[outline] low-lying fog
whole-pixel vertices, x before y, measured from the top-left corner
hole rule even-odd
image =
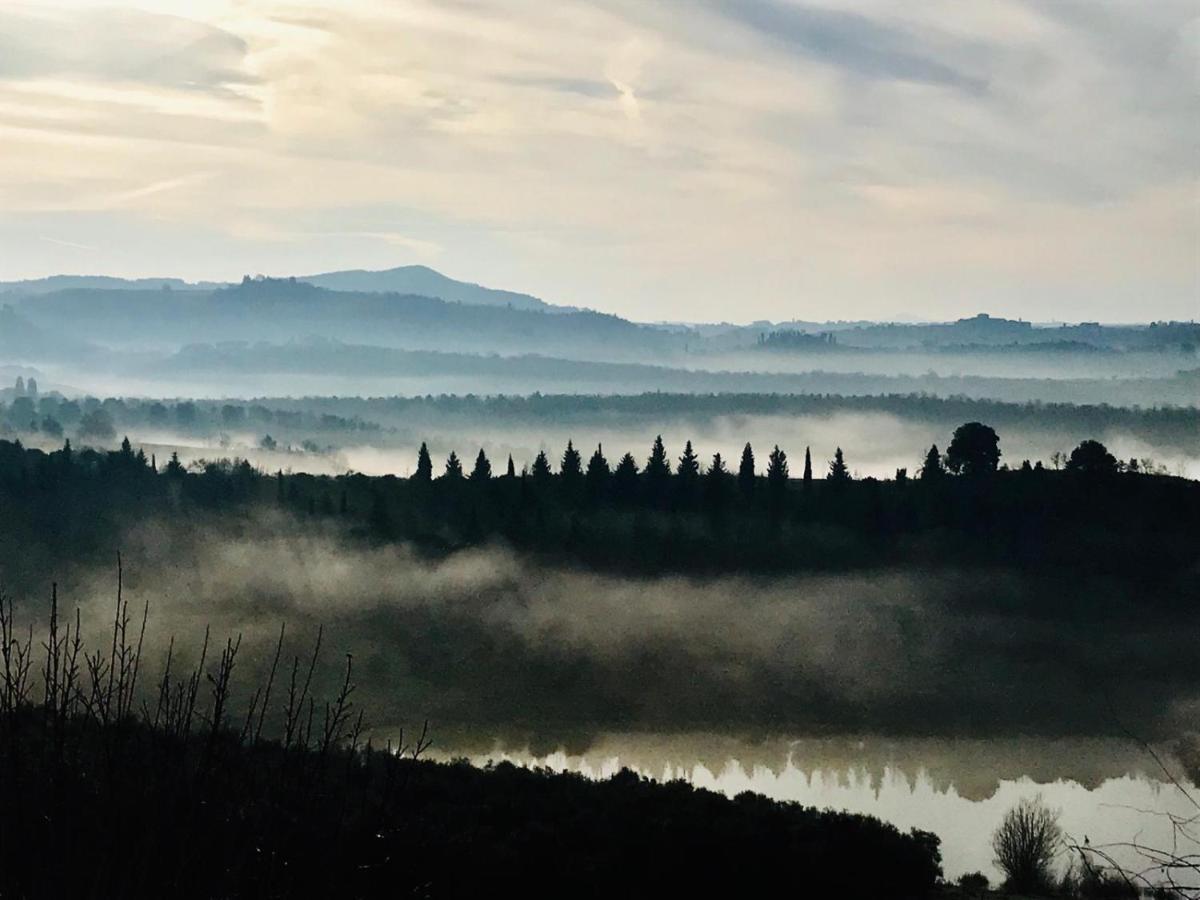
[[[266,676],[281,623],[287,623],[283,669],[307,653],[319,624],[326,629],[317,679],[319,696],[330,696],[347,653],[353,654],[359,702],[380,739],[429,717],[439,754],[538,762],[601,774],[621,763],[656,776],[680,776],[731,793],[746,789],[823,806],[862,810],[904,826],[928,828],[943,836],[948,875],[989,867],[989,832],[1016,798],[1039,792],[1064,810],[1064,825],[1077,837],[1117,841],[1157,824],[1140,811],[1177,809],[1169,789],[1144,778],[1155,775],[1153,760],[1119,736],[1123,729],[1161,741],[1188,732],[1200,701],[1200,666],[1187,639],[1196,622],[1120,611],[1138,609],[1133,590],[1083,578],[1050,585],[1019,571],[899,570],[798,577],[630,578],[533,563],[497,545],[430,560],[403,546],[368,547],[277,514],[147,523],[112,539],[124,556],[126,599],[150,604],[144,684],[153,684],[170,636],[176,638],[177,664],[193,662],[207,625],[219,650],[226,635],[242,634],[234,691],[241,700]],[[49,580],[57,578],[64,606],[80,605],[90,645],[103,647],[113,607],[116,566],[66,562],[60,571],[26,572],[17,588],[20,612],[43,616]],[[1077,609],[1085,600],[1102,611],[1085,623],[1055,616],[1056,604]]]
[[[532,563],[500,547],[458,552],[442,560],[423,559],[404,547],[369,548],[281,517],[261,516],[210,527],[202,520],[147,523],[112,541],[124,553],[128,596],[151,604],[152,657],[174,633],[183,646],[197,645],[207,622],[217,635],[244,633],[244,676],[254,680],[284,620],[298,647],[324,622],[332,676],[342,652],[354,652],[364,703],[377,723],[428,715],[444,727],[468,727],[548,752],[562,746],[584,751],[598,734],[614,730],[667,732],[705,730],[757,735],[870,730],[898,734],[1114,734],[1116,720],[1149,734],[1183,729],[1200,697],[1200,663],[1179,635],[1189,623],[1121,612],[1139,608],[1130,588],[1079,577],[1054,585],[1017,571],[901,570],[779,578],[624,578]],[[115,567],[58,562],[59,571],[23,571],[18,595],[26,609],[37,609],[56,578],[65,603],[82,605],[90,630],[99,635],[111,610]],[[1099,611],[1089,622],[1061,621],[1056,612],[1088,604]],[[1120,678],[1114,678],[1113,659],[1123,660]]]
[[[421,443],[426,442],[435,460],[435,472],[452,449],[469,465],[482,447],[499,475],[511,453],[518,472],[544,449],[556,469],[569,439],[587,459],[598,444],[612,466],[628,451],[642,466],[655,435],[660,432],[673,459],[677,459],[689,439],[706,466],[717,451],[735,470],[746,441],[752,444],[760,470],[765,468],[767,454],[776,443],[787,452],[792,477],[801,476],[805,449],[811,447],[815,477],[822,477],[837,447],[841,447],[855,475],[892,478],[899,467],[915,476],[931,443],[945,450],[952,429],[932,423],[881,413],[848,413],[802,416],[767,415],[725,416],[684,422],[672,417],[660,424],[621,421],[614,417],[583,424],[560,425],[547,420],[539,424],[480,421],[476,425],[445,422],[430,426],[400,426],[365,440],[352,434],[272,435],[284,449],[265,450],[259,445],[270,427],[213,434],[204,439],[163,429],[131,430],[131,441],[163,459],[175,450],[184,462],[230,456],[244,457],[265,471],[281,470],[317,474],[342,474],[351,470],[370,475],[410,475]],[[1025,458],[1050,465],[1053,453],[1067,453],[1083,439],[1098,438],[1120,459],[1151,459],[1171,473],[1200,479],[1200,438],[1189,447],[1118,429],[1102,429],[1098,434],[1078,426],[1048,424],[1044,427],[999,426],[1003,462],[1016,468]],[[318,449],[302,450],[301,442],[309,438]],[[37,438],[25,442],[38,446]]]

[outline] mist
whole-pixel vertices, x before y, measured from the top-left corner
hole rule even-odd
[[[126,599],[149,606],[147,666],[154,669],[172,635],[184,659],[197,650],[208,626],[216,643],[235,633],[244,637],[237,682],[246,692],[264,676],[283,622],[287,626],[285,657],[306,654],[319,626],[326,628],[319,680],[331,686],[347,653],[353,654],[361,701],[373,726],[383,730],[429,717],[450,751],[488,746],[582,753],[608,733],[719,733],[755,741],[804,735],[867,733],[935,737],[1113,735],[1128,727],[1155,736],[1180,733],[1200,695],[1200,667],[1175,637],[1185,623],[1134,614],[1134,589],[1077,578],[1070,584],[1035,580],[1016,571],[874,571],[806,577],[628,578],[533,562],[497,545],[432,559],[407,546],[369,547],[272,515],[255,515],[231,524],[145,522],[113,541],[123,551]],[[56,578],[64,604],[82,607],[85,633],[101,643],[111,620],[116,574],[114,564],[73,561],[60,571],[23,579],[19,596],[30,615],[37,613]],[[1089,602],[1099,610],[1087,624],[1067,623],[1056,612]]]

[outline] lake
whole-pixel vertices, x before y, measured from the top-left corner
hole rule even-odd
[[[1171,847],[1172,827],[1167,814],[1190,816],[1199,812],[1182,790],[1196,795],[1193,784],[1183,778],[1176,758],[1157,749],[1181,787],[1170,784],[1149,753],[1131,740],[1010,738],[992,740],[887,738],[875,736],[749,741],[713,735],[653,735],[613,734],[600,737],[583,753],[556,752],[538,755],[497,746],[493,751],[458,753],[443,746],[438,756],[467,755],[475,764],[504,760],[604,778],[625,767],[660,780],[678,778],[731,796],[748,790],[781,800],[872,815],[906,830],[914,827],[934,832],[941,838],[945,875],[952,880],[965,872],[981,871],[996,883],[1000,875],[992,863],[990,836],[1007,810],[1023,797],[1041,796],[1048,806],[1061,810],[1061,827],[1070,840],[1095,846],[1137,840],[1145,846]],[[1137,860],[1126,851],[1116,855],[1130,865]]]

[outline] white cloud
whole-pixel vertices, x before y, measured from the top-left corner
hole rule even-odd
[[[78,241],[80,211],[101,211],[96,226],[115,233],[142,233],[138,219],[173,223],[141,247],[144,263],[122,254],[126,274],[159,274],[160,260],[185,260],[189,277],[234,278],[245,268],[284,272],[300,253],[310,269],[387,265],[433,255],[456,275],[650,319],[869,316],[905,309],[937,316],[988,310],[1034,317],[1128,318],[1132,297],[1141,316],[1194,316],[1198,292],[1195,190],[1200,144],[1195,58],[1197,21],[1187,3],[934,2],[806,3],[772,0],[643,3],[630,0],[481,0],[476,3],[252,0],[170,4],[146,0],[142,9],[99,9],[88,3],[26,4],[0,14],[0,200],[10,242],[23,215]],[[0,256],[0,277],[35,276],[54,259],[16,247]],[[190,234],[210,251],[189,257]]]

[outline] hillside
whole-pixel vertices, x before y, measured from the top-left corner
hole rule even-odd
[[[425,266],[413,265],[379,271],[359,270],[348,270],[305,276],[298,276],[297,280],[331,290],[352,292],[409,294],[431,297],[471,305],[508,307],[521,310],[554,311],[562,308],[526,294],[489,288],[476,284],[455,280]]]

